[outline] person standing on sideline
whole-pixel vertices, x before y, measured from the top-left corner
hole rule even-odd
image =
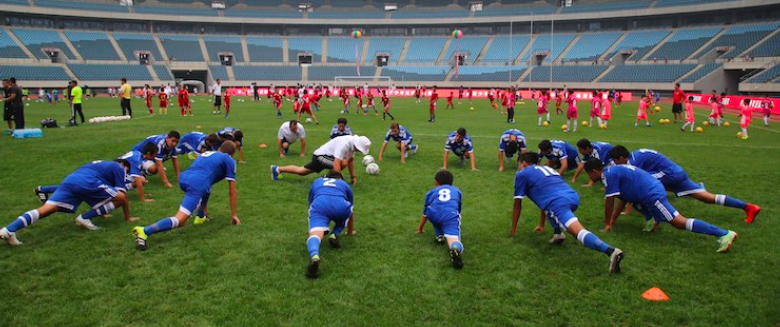
[[[672,110],[674,117],[674,123],[683,122],[683,108],[682,104],[685,98],[685,94],[680,88],[680,84],[676,82],[675,87],[673,94],[673,105]]]
[[[12,99],[13,96],[10,91],[10,82],[7,78],[2,81],[3,86],[4,96],[5,97],[1,99],[5,102],[3,103],[4,109],[4,119],[7,123],[8,130],[4,134],[8,135],[12,134],[14,129],[13,125],[14,115],[13,107],[11,105],[11,101],[5,99]]]
[[[24,104],[22,98],[22,92],[20,87],[16,83],[16,78],[11,78],[3,81],[3,85],[5,90],[5,97],[1,100],[5,102],[5,120],[8,122],[9,134],[15,129],[25,129],[24,110]],[[12,127],[11,120],[13,120],[15,126]]]
[[[72,113],[71,118],[71,122],[72,120],[75,126],[76,122],[76,113],[80,116],[82,125],[86,122],[84,116],[82,109],[82,102],[83,92],[82,88],[78,86],[78,82],[76,80],[72,80],[69,84],[70,91],[69,96],[69,100]]]
[[[122,109],[122,116],[128,115],[132,117],[131,100],[130,102],[131,96],[132,88],[127,82],[127,78],[121,78],[121,86],[119,92],[121,100],[120,105]]]
[[[215,84],[211,86],[213,87],[212,88],[211,92],[214,98],[213,99],[213,114],[221,114],[222,98],[222,88],[220,79],[217,79]]]

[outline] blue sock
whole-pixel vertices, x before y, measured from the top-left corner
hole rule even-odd
[[[549,215],[545,214],[545,217],[546,215],[548,221],[552,227],[554,232],[554,234],[558,234],[562,233],[562,230],[560,224],[554,219]]]
[[[166,218],[162,219],[155,223],[144,228],[144,232],[147,236],[159,232],[167,231],[172,229],[178,227],[178,221],[175,217]]]
[[[203,209],[201,208],[199,208],[196,213],[197,217],[205,217],[205,213]]]
[[[86,219],[90,220],[98,216],[101,216],[106,214],[110,212],[114,209],[115,209],[115,206],[113,202],[109,202],[109,203],[97,208],[84,213],[80,216],[84,219]]]
[[[594,250],[599,251],[603,253],[607,253],[611,247],[606,243],[601,240],[595,235],[588,231],[584,229],[577,234],[577,239],[582,243],[588,248]]]
[[[714,236],[719,237],[725,236],[729,231],[725,230],[701,220],[693,219],[688,219],[686,223],[686,229],[695,233],[705,234]]]
[[[50,194],[55,192],[59,186],[60,185],[53,185],[49,186],[40,186],[40,191],[44,193]]]
[[[310,236],[307,240],[307,247],[309,254],[310,257],[314,257],[315,255],[319,255],[319,249],[321,242],[320,238],[316,236]]]
[[[454,242],[453,242],[450,248],[453,249],[455,249],[461,252],[463,252],[463,245],[460,241],[456,241]]]
[[[36,210],[31,210],[18,217],[18,218],[6,227],[9,232],[14,233],[19,230],[25,228],[34,223],[40,218],[40,213]]]
[[[728,196],[719,194],[715,196],[715,202],[718,204],[728,207],[743,209],[745,209],[747,205],[744,201],[738,199],[732,198]]]

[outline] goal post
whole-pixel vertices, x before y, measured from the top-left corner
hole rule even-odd
[[[384,88],[388,88],[394,83],[392,78],[388,76],[377,76],[379,77],[371,76],[335,76],[334,79],[334,86],[339,88],[344,87],[349,87],[362,86],[366,84],[373,88],[377,87]]]

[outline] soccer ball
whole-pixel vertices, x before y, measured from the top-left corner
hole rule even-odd
[[[702,124],[702,125],[707,126],[709,126],[709,122],[708,121],[704,121]]]
[[[312,121],[312,119],[310,118],[306,118],[306,123],[311,123]]]
[[[606,126],[604,124],[600,124],[599,127],[599,129],[606,129]]]
[[[588,126],[588,121],[582,121],[581,125],[584,126]]]
[[[654,109],[656,112],[660,112],[661,111],[661,107],[659,106],[655,106]]]
[[[565,130],[564,131],[568,130],[568,125],[564,124],[561,126],[561,130]]]
[[[366,168],[366,173],[370,175],[378,175],[380,171],[378,164],[371,162],[373,163],[368,164]]]
[[[728,127],[731,125],[730,122],[727,121],[723,123],[723,126]]]
[[[545,121],[542,123],[543,124],[541,125],[546,127],[550,125],[551,124],[547,121]]]
[[[375,162],[375,160],[373,156],[369,155],[365,155],[362,160],[363,165],[368,165]]]
[[[742,132],[738,132],[736,135],[737,138],[741,138],[743,136]]]
[[[659,119],[659,124],[664,124],[665,123],[665,119]]]
[[[698,133],[702,133],[703,132],[703,128],[702,127],[698,127],[694,130]]]
[[[470,107],[470,111],[474,111],[475,110],[474,107]]]

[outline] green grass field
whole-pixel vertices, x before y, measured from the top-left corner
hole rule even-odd
[[[210,103],[199,97],[194,105],[196,117],[179,117],[173,108],[168,116],[148,117],[140,100],[132,100],[137,120],[46,130],[44,139],[15,140],[5,136],[0,142],[0,226],[39,205],[32,191],[36,185],[56,184],[83,163],[120,156],[145,137],[171,130],[213,132],[228,125],[245,131],[246,164],[238,165],[238,211],[244,225],[230,226],[226,182],[215,185],[208,208],[215,221],[150,237],[148,252],[135,251],[131,228],[116,211],[113,218],[95,220],[103,229],[89,233],[73,224],[74,215],[56,214],[17,234],[24,245],[12,248],[0,243],[0,326],[111,326],[134,325],[186,326],[305,325],[352,326],[491,326],[495,325],[530,326],[681,326],[778,326],[780,301],[777,184],[780,180],[778,124],[768,129],[756,118],[748,142],[735,138],[737,124],[722,128],[706,127],[703,134],[681,133],[678,125],[658,125],[658,118],[672,118],[669,103],[655,116],[653,128],[633,128],[636,102],[615,109],[608,131],[580,126],[578,133],[561,133],[562,116],[554,116],[551,127],[536,127],[535,103],[518,106],[517,125],[510,125],[483,100],[475,100],[472,112],[465,103],[453,111],[439,110],[436,124],[427,123],[427,106],[408,99],[393,99],[393,114],[413,135],[421,150],[401,166],[397,150],[389,148],[379,176],[368,176],[358,163],[359,184],[354,187],[356,236],[343,237],[341,250],[333,250],[323,243],[321,277],[317,280],[306,279],[307,196],[310,182],[317,176],[290,176],[273,183],[268,168],[270,164],[304,164],[316,148],[327,140],[329,131],[339,115],[339,101],[325,102],[318,115],[322,125],[305,124],[308,140],[307,156],[300,159],[296,143],[286,159],[279,159],[274,144],[280,123],[268,101],[235,103],[230,119],[210,115]],[[704,182],[711,192],[726,194],[762,205],[762,212],[753,225],[744,224],[744,212],[683,198],[671,200],[684,216],[700,218],[740,234],[731,252],[717,255],[715,238],[676,230],[665,224],[654,234],[642,233],[643,219],[636,213],[620,219],[611,233],[599,233],[603,219],[603,190],[582,188],[587,176],[572,185],[580,194],[579,221],[607,242],[626,251],[622,274],[608,274],[608,258],[579,244],[571,235],[562,247],[547,244],[552,229],[534,234],[540,211],[526,200],[517,237],[509,237],[513,196],[513,172],[498,173],[497,144],[499,135],[508,127],[523,130],[533,150],[542,139],[562,139],[573,144],[580,138],[659,150],[683,166],[694,180]],[[478,173],[451,160],[456,185],[463,193],[464,270],[452,270],[445,248],[434,243],[430,224],[423,235],[414,234],[426,192],[433,187],[433,175],[441,166],[445,135],[463,125],[474,139]],[[177,187],[165,189],[157,176],[146,187],[156,202],[140,203],[135,192],[130,193],[133,214],[145,225],[175,214],[183,194]],[[374,116],[353,115],[348,118],[353,131],[373,139],[372,154],[376,156],[389,123]],[[27,109],[28,125],[35,126],[43,117],[53,117],[66,124],[70,114],[64,103],[54,108],[31,102]],[[83,104],[88,117],[119,114],[118,99],[90,99]],[[669,302],[647,302],[640,294],[656,285],[672,297]],[[285,103],[285,119],[291,119],[291,104]],[[183,168],[191,162],[182,158]]]

